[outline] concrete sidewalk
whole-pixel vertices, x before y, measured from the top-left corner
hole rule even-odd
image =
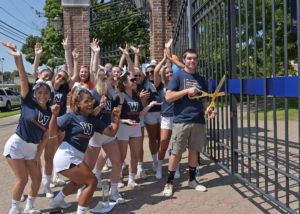
[[[166,181],[167,167],[167,158],[163,166],[163,179],[158,181],[155,177],[155,173],[151,170],[151,157],[148,145],[148,139],[146,136],[144,144],[145,155],[144,159],[145,161],[144,167],[149,176],[147,180],[136,179],[138,183],[142,184],[143,190],[130,190],[126,188],[120,189],[121,193],[126,200],[125,205],[117,205],[110,213],[205,213],[265,213],[278,213],[282,212],[278,207],[270,203],[250,188],[241,184],[234,176],[228,174],[213,162],[203,156],[202,164],[200,167],[201,183],[207,187],[208,191],[203,193],[192,190],[187,187],[188,172],[187,153],[184,153],[181,163],[181,178],[175,181],[175,192],[172,198],[166,198],[161,195]],[[0,169],[1,173],[0,182],[0,201],[1,213],[8,213],[11,203],[11,194],[13,186],[15,182],[15,178],[4,157],[1,154],[0,161]],[[0,148],[2,153],[6,141],[11,134],[16,130],[18,116],[0,119]],[[38,198],[36,200],[35,206],[44,213],[51,211],[49,204],[51,200],[43,197],[42,191],[43,187],[41,186]],[[72,203],[72,207],[63,211],[66,213],[76,213],[77,206],[76,195],[67,196],[66,201]],[[97,190],[89,207],[93,208],[101,198],[101,190]],[[57,194],[61,187],[57,187],[52,190]],[[128,171],[126,172],[124,180],[127,184],[128,175]],[[109,172],[103,174],[103,178],[109,178]],[[20,206],[25,208],[25,201]],[[29,184],[24,192],[27,194]]]

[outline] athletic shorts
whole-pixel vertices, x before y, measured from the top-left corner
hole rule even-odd
[[[94,132],[94,135],[92,137],[89,141],[89,145],[93,146],[94,147],[102,147],[102,145],[104,145],[108,143],[112,142],[117,138],[113,137],[112,137],[98,133],[99,132]]]
[[[37,153],[37,148],[38,144],[30,143],[29,143],[25,141],[20,137],[16,134],[13,134],[8,140],[5,145],[3,154],[5,157],[9,157],[13,159],[19,159],[32,160],[36,157]]]
[[[141,137],[141,129],[140,125],[136,126],[132,126],[125,124],[120,124],[119,127],[116,137],[118,140],[122,140],[126,141],[130,139],[131,138]]]
[[[84,154],[84,153],[78,150],[65,141],[63,141],[56,152],[53,161],[54,169],[55,173],[58,173],[71,168],[72,165],[78,165],[83,162]]]
[[[147,114],[146,112],[145,119],[145,123],[151,125],[159,124],[160,122],[160,118],[161,112],[148,112]]]
[[[173,125],[173,121],[174,117],[172,116],[173,117],[169,117],[161,116],[161,129],[172,130]]]
[[[199,152],[203,152],[204,149],[207,143],[206,132],[205,124],[195,123],[174,123],[173,125],[173,129],[170,143],[171,141],[172,154],[181,154],[185,152],[186,148],[198,151]]]

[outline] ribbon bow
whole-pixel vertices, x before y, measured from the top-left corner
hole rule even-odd
[[[44,83],[48,85],[49,86],[52,93],[56,92],[55,91],[54,89],[51,81],[45,81],[42,79],[38,79],[36,82],[35,86],[33,87],[34,91],[36,89],[36,85],[40,83]]]
[[[37,73],[39,74],[43,72],[44,70],[48,70],[52,72],[51,68],[50,68],[47,66],[41,66],[40,68],[39,66]]]
[[[77,82],[74,84],[74,87],[76,87],[76,89],[78,92],[84,89],[89,90],[87,91],[91,91],[87,88],[89,87],[84,86]]]
[[[108,70],[107,70],[106,66],[99,65],[99,68],[104,71],[105,75],[106,74]]]

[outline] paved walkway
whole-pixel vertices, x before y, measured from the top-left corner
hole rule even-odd
[[[144,146],[145,152],[145,162],[144,167],[149,177],[145,181],[137,179],[137,182],[142,184],[144,188],[138,191],[134,191],[124,188],[120,190],[127,202],[123,205],[117,205],[110,213],[202,213],[219,213],[231,213],[278,213],[283,212],[274,205],[263,198],[252,189],[243,185],[233,176],[228,174],[213,162],[206,158],[204,158],[200,167],[201,181],[204,185],[208,187],[208,191],[204,193],[197,192],[187,188],[188,171],[187,170],[187,152],[183,156],[181,167],[181,178],[175,181],[175,192],[172,198],[166,198],[162,196],[162,191],[166,180],[167,164],[167,159],[164,163],[163,168],[163,180],[156,180],[154,172],[151,170],[151,156],[148,147],[148,139],[145,138]],[[0,155],[0,170],[1,174],[0,179],[0,213],[8,213],[11,201],[11,193],[15,180],[13,173],[6,162],[4,157]],[[17,126],[18,115],[6,118],[0,119],[0,149],[3,153],[3,148],[6,141],[15,130]],[[50,199],[44,198],[41,189],[35,204],[44,214],[52,210],[49,207]],[[66,201],[72,203],[72,208],[65,209],[65,213],[76,213],[77,205],[75,194],[66,198]],[[101,198],[101,191],[97,190],[89,207],[93,208]],[[56,194],[62,187],[57,187],[53,189]],[[104,173],[104,178],[108,178],[110,173]],[[24,202],[20,206],[22,207],[26,206]],[[127,182],[128,176],[123,180]]]

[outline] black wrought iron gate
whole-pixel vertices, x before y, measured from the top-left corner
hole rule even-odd
[[[213,159],[224,169],[257,190],[263,195],[280,206],[287,211],[293,213],[299,213],[300,203],[300,148],[299,144],[300,122],[299,76],[300,70],[298,64],[300,60],[300,29],[297,25],[300,21],[300,1],[292,0],[288,1],[262,0],[182,0],[178,9],[177,22],[173,32],[173,51],[180,57],[184,49],[193,48],[197,50],[199,57],[198,71],[208,80],[209,90],[214,91],[216,84],[226,74],[226,82],[224,88],[226,96],[217,98],[217,104],[218,118],[207,122],[207,127],[209,143],[205,154]]]

